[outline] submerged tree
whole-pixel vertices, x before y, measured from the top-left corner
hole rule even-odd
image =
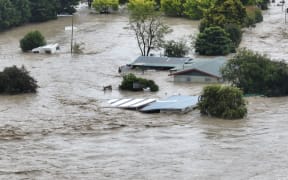
[[[226,86],[215,85],[211,85],[204,88],[202,95],[200,97],[198,104],[201,114],[210,116],[215,117],[227,119],[238,119],[242,118],[247,114],[247,110],[245,102],[243,96],[243,92],[239,89],[234,87]]]
[[[156,3],[152,0],[131,0],[128,5],[128,8],[130,13],[130,17],[129,24],[130,22],[130,27],[134,32],[135,33],[139,49],[140,49],[142,56],[148,56],[151,50],[154,49],[159,49],[164,42],[164,37],[167,33],[171,32],[170,28],[166,25],[163,22],[161,18],[160,13],[155,10],[156,6]]]
[[[177,42],[173,40],[169,41],[164,44],[164,55],[170,57],[183,57],[188,53],[189,49],[187,45],[186,46],[186,41],[182,40],[181,40]]]
[[[24,66],[20,67],[22,68],[15,67],[17,66],[14,66],[10,67],[6,67],[3,72],[0,72],[0,93],[16,94],[23,93],[34,93],[38,87],[36,80],[30,76],[28,71],[26,70]]]
[[[44,36],[38,31],[36,30],[37,31],[32,31],[26,34],[20,41],[20,46],[23,52],[25,52],[33,49],[34,48],[45,45],[46,43]]]
[[[92,4],[92,7],[96,9],[95,10],[101,13],[109,13],[111,9],[112,10],[118,10],[119,2],[118,0],[94,0]]]

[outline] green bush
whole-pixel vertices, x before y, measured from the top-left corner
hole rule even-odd
[[[171,16],[183,16],[184,10],[183,4],[185,3],[185,0],[162,0],[160,1],[161,3],[161,10],[166,14],[164,15]]]
[[[209,27],[204,30],[204,32],[198,34],[195,44],[195,51],[200,54],[203,55],[226,55],[230,53],[231,52],[235,51],[235,47],[230,39],[228,34],[222,28],[218,27]]]
[[[181,40],[178,42],[177,42],[173,40],[169,41],[164,44],[164,55],[170,57],[185,57],[185,56],[188,52],[189,50],[187,46],[186,47],[186,42],[182,40]]]
[[[283,96],[288,95],[288,85],[287,81],[288,77],[288,66],[283,62],[278,62],[270,60],[267,56],[259,54],[249,50],[241,49],[224,67],[222,70],[222,75],[224,80],[229,81],[233,85],[243,90],[245,94],[260,94],[268,96]]]
[[[119,1],[117,0],[94,0],[92,3],[92,7],[97,11],[101,13],[110,13],[111,9],[114,10],[118,10],[119,6]]]
[[[183,6],[184,6],[184,14],[188,16],[190,18],[195,20],[199,20],[199,19],[203,18],[204,15],[206,11],[212,7],[215,3],[216,0],[186,0],[186,1]]]
[[[199,99],[198,106],[200,110],[201,114],[210,116],[215,117],[227,119],[238,119],[242,118],[247,114],[247,110],[245,102],[243,96],[243,92],[239,89],[234,87],[226,86],[212,85],[204,88],[203,92]]]
[[[29,73],[25,68],[23,65],[21,68],[17,68],[16,66],[11,66],[13,67],[8,67],[3,70],[5,71],[0,72],[0,93],[10,94],[29,93],[35,93],[38,87],[36,83],[37,83],[29,74]]]
[[[130,73],[130,74],[123,76],[123,80],[119,88],[123,90],[138,91],[143,91],[143,88],[145,88],[149,87],[152,92],[160,90],[159,89],[158,85],[156,85],[154,81],[136,77],[134,74]]]
[[[25,35],[23,39],[20,40],[20,46],[23,52],[25,52],[33,49],[34,48],[45,45],[46,43],[44,36],[38,31],[36,30],[37,31],[32,31]]]
[[[251,6],[246,8],[247,13],[247,17],[246,17],[244,26],[249,27],[254,27],[256,23],[262,22],[263,20],[263,18],[262,11],[258,8],[254,6]]]

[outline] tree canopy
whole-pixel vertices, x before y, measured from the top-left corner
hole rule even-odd
[[[207,11],[204,16],[204,17],[201,22],[200,29],[200,31],[203,31],[206,27],[217,26],[224,28],[225,25],[230,24],[235,24],[241,26],[245,23],[246,16],[247,16],[245,7],[243,5],[240,0],[217,0],[214,6],[213,6],[209,9]]]
[[[137,41],[138,46],[141,52],[142,56],[147,56],[149,55],[151,50],[154,49],[159,49],[164,42],[164,37],[167,33],[171,32],[170,28],[165,24],[163,22],[161,18],[160,13],[155,10],[156,6],[156,3],[152,0],[131,0],[128,5],[128,7],[130,14],[130,21],[129,19],[130,28],[134,31]]]
[[[288,67],[286,63],[282,62],[278,62],[270,60],[267,56],[245,49],[240,49],[237,53],[225,66],[222,70],[223,79],[229,82],[233,85],[243,90],[245,94],[261,94],[269,96],[283,96],[288,95],[288,85],[287,81],[288,77]]]
[[[211,85],[205,87],[200,97],[198,104],[198,108],[200,109],[200,113],[204,115],[208,115],[214,117],[222,118],[227,119],[238,119],[242,118],[247,114],[247,110],[245,102],[243,96],[243,92],[239,89],[234,87],[226,86],[215,85]]]
[[[41,22],[57,18],[57,14],[66,13],[70,14],[75,12],[74,6],[78,4],[80,0],[0,0],[0,31],[29,22]]]
[[[0,73],[0,93],[9,94],[29,93],[35,93],[38,86],[36,80],[30,76],[28,71],[26,70],[24,66],[20,67],[22,68],[15,67],[17,66],[13,66],[11,67],[7,67],[1,72]]]
[[[186,57],[184,56],[188,53],[189,49],[187,45],[186,46],[186,41],[182,40],[181,40],[177,42],[173,40],[169,41],[167,41],[164,45],[164,55],[170,57]]]
[[[119,2],[118,0],[94,0],[92,3],[92,7],[96,9],[95,10],[101,13],[108,13],[112,10],[118,10]]]
[[[235,50],[235,47],[234,47],[232,42],[229,37],[229,36],[222,28],[218,27],[209,27],[204,30],[204,32],[198,34],[195,44],[195,51],[200,54],[203,55],[226,55]]]

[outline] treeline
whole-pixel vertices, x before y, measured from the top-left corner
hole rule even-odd
[[[76,11],[74,6],[78,4],[80,0],[0,0],[0,31],[23,24],[29,22],[41,22],[57,18],[57,14],[63,13],[70,14],[74,13]]]

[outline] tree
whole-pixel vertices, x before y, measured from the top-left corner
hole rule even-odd
[[[57,18],[57,12],[59,4],[58,5],[57,0],[28,0],[30,1],[31,15],[30,21],[33,22],[41,22]]]
[[[13,26],[18,20],[17,18],[19,18],[16,14],[16,10],[12,3],[11,4],[10,0],[0,0],[0,30],[4,30]]]
[[[130,27],[134,32],[135,33],[139,49],[140,49],[142,56],[148,56],[151,50],[154,49],[159,49],[163,43],[164,41],[164,36],[171,31],[168,26],[164,24],[160,16],[160,13],[155,10],[156,6],[155,2],[151,0],[131,0],[128,5],[128,8],[130,13],[130,17],[129,21]]]
[[[33,49],[34,48],[45,45],[46,43],[44,36],[38,31],[32,31],[28,33],[24,36],[24,38],[20,40],[20,46],[23,52],[25,52]]]
[[[15,18],[12,19],[15,19],[14,25],[17,25],[15,26],[28,22],[30,17],[31,17],[31,12],[29,0],[11,0],[11,1],[15,8],[16,12]]]
[[[22,68],[18,68],[15,66],[11,66],[13,67],[9,67],[5,68],[3,72],[0,72],[0,93],[16,94],[23,93],[35,93],[38,86],[36,80],[35,80],[30,76],[28,71],[27,71],[23,65]]]
[[[138,91],[143,91],[143,88],[145,88],[149,87],[152,92],[160,90],[159,89],[158,84],[157,86],[153,80],[149,80],[137,77],[133,74],[131,73],[124,76],[123,75],[123,80],[119,88],[123,90]]]
[[[58,0],[58,14],[63,13],[65,13],[72,14],[76,12],[76,9],[74,7],[79,4],[79,1],[81,0]]]
[[[204,32],[198,34],[195,44],[195,51],[200,54],[203,55],[226,55],[231,52],[235,50],[235,48],[232,43],[232,42],[229,38],[229,36],[222,28],[218,27],[209,27],[204,30]]]
[[[228,35],[232,42],[234,47],[238,47],[242,39],[242,32],[240,26],[235,24],[228,24],[224,26],[225,33],[226,31]]]
[[[184,6],[185,11],[184,12],[188,17],[192,19],[197,20],[201,19],[204,15],[205,12],[214,5],[215,1],[216,0],[186,0],[186,1],[183,6]]]
[[[187,46],[186,45],[186,41],[182,40],[181,40],[178,42],[177,42],[173,40],[169,41],[164,44],[164,55],[170,57],[183,57],[187,54],[189,50]]]
[[[223,79],[229,82],[234,86],[241,88],[245,94],[261,94],[269,96],[281,96],[288,95],[288,85],[287,81],[288,77],[288,67],[286,63],[282,62],[277,62],[270,60],[267,56],[259,54],[249,50],[241,49],[237,53],[224,67],[221,72],[222,72]]]
[[[200,97],[198,104],[198,108],[200,109],[200,113],[204,115],[208,115],[214,117],[222,118],[227,119],[238,119],[242,118],[247,114],[247,110],[245,102],[243,96],[243,92],[239,89],[234,87],[226,86],[215,85],[211,85],[206,87],[205,87]]]
[[[209,9],[208,9],[203,18],[200,25],[200,31],[202,32],[206,27],[217,26],[224,28],[225,25],[230,24],[235,24],[241,26],[243,26],[245,22],[246,16],[247,16],[245,8],[241,2],[240,0],[216,0],[216,4]]]
[[[186,0],[161,0],[161,9],[166,15],[171,16],[183,16],[184,14],[184,6],[183,6]]]
[[[94,0],[92,4],[92,7],[96,9],[95,10],[101,13],[109,13],[111,9],[114,10],[118,10],[119,2],[118,0]]]

